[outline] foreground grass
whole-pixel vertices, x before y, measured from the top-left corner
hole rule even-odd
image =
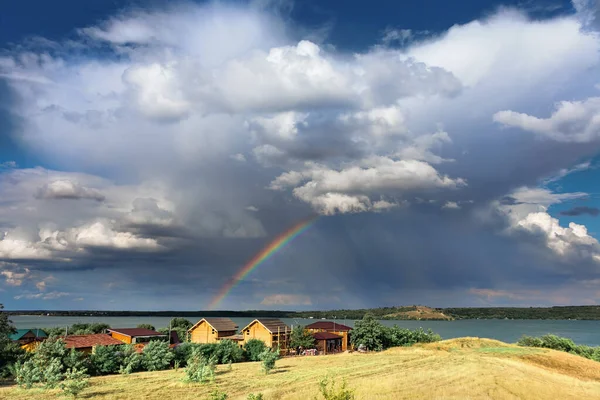
[[[184,370],[139,373],[128,376],[110,376],[91,379],[91,386],[81,397],[99,399],[205,399],[216,388],[228,394],[230,399],[245,399],[249,393],[263,393],[265,399],[312,399],[318,396],[318,381],[329,373],[337,377],[338,383],[345,377],[349,387],[355,390],[357,399],[479,399],[483,398],[502,399],[600,399],[600,363],[569,354],[552,350],[519,347],[492,340],[472,338],[462,338],[408,348],[397,348],[375,354],[345,354],[330,356],[289,358],[278,361],[277,368],[269,375],[260,374],[260,363],[234,364],[230,372],[226,366],[218,366],[216,384],[187,384],[183,382]],[[57,399],[57,391],[26,390],[13,387],[0,388],[0,399]]]

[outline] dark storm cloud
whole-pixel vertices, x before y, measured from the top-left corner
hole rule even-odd
[[[570,216],[578,216],[583,215],[598,216],[600,213],[600,209],[595,207],[582,206],[578,206],[569,210],[561,211],[560,213],[561,215]]]

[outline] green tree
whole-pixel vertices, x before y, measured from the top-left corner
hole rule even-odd
[[[163,370],[168,368],[173,357],[173,354],[170,349],[168,343],[160,341],[152,341],[145,345],[142,355],[142,361],[141,363],[145,370],[150,371],[154,371]]]
[[[351,343],[356,347],[363,345],[369,350],[374,350],[378,351],[383,349],[386,338],[386,328],[371,314],[369,313],[364,316],[362,320],[356,321],[354,328],[351,332]]]
[[[137,325],[137,328],[144,329],[155,330],[155,327],[153,325],[145,323],[142,323]]]
[[[262,340],[256,339],[249,339],[244,345],[244,358],[249,361],[260,361],[261,354],[267,350],[266,344]]]
[[[91,361],[94,373],[100,375],[113,374],[119,372],[120,367],[122,364],[123,351],[122,346],[96,346],[94,352],[91,357]]]
[[[7,370],[7,369],[14,361],[11,355],[14,351],[10,337],[10,335],[16,332],[14,327],[8,317],[7,313],[0,311],[0,374]],[[0,310],[3,310],[3,305],[0,303]]]
[[[305,349],[313,348],[315,344],[315,340],[311,333],[302,326],[301,325],[292,330],[290,337],[290,347],[294,349],[301,347]]]
[[[122,346],[122,355],[121,364],[119,368],[119,373],[126,375],[139,370],[141,366],[141,355],[136,350],[133,345],[128,344]]]
[[[279,359],[280,353],[279,348],[273,350],[269,349],[265,350],[261,355],[260,358],[262,362],[262,368],[265,374],[269,374],[270,371],[275,368],[276,361]]]
[[[223,364],[234,363],[241,361],[243,357],[243,351],[236,342],[229,340],[220,340],[217,345],[216,355],[219,363]]]
[[[186,382],[203,383],[209,381],[214,381],[216,364],[217,360],[215,356],[208,358],[204,357],[200,347],[193,347],[190,356],[187,361],[186,374]]]
[[[85,370],[80,370],[76,368],[70,368],[65,372],[64,376],[64,380],[61,382],[60,387],[64,394],[72,397],[73,398],[77,398],[82,391],[89,386],[89,377],[85,372]]]
[[[55,388],[59,382],[63,379],[64,367],[64,360],[68,355],[64,342],[60,340],[56,340],[48,339],[39,345],[30,359],[22,363],[18,363],[16,370],[16,380],[19,385],[24,387],[29,388],[38,384],[46,388]]]

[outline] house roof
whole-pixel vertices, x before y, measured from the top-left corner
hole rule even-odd
[[[116,329],[107,329],[108,332],[113,332],[127,336],[132,337],[139,337],[160,336],[168,336],[165,334],[163,334],[156,331],[144,328],[118,328]]]
[[[86,335],[73,335],[60,338],[65,342],[67,348],[87,348],[99,345],[103,346],[114,345],[121,345],[124,343],[106,334],[90,334]]]
[[[237,331],[238,325],[234,321],[228,318],[207,317],[209,318],[203,318],[194,325],[187,331],[191,331],[194,329],[204,321],[205,321],[213,328],[217,331]]]
[[[338,335],[328,332],[316,332],[311,335],[317,340],[321,340],[338,339],[342,339],[342,336]]]
[[[9,335],[10,339],[14,341],[19,340],[25,335],[30,332],[31,332],[39,338],[43,338],[47,337],[47,334],[41,329],[33,328],[35,329],[18,329],[17,328],[16,333]]]
[[[220,338],[220,340],[227,340],[238,341],[242,341],[244,340],[244,336],[240,334],[235,334],[237,335],[233,335]]]
[[[352,330],[352,328],[345,325],[330,321],[319,321],[305,326],[305,329],[320,329],[336,331],[348,331]]]
[[[254,320],[241,330],[243,331],[256,322],[264,326],[269,332],[274,333],[278,332],[282,333],[286,331],[291,333],[291,328],[284,323],[284,322],[279,319],[273,318],[259,318]]]

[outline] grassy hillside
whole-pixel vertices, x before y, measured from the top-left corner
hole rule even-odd
[[[226,366],[219,366],[216,384],[192,385],[182,382],[184,371],[143,372],[126,376],[110,376],[91,379],[92,385],[82,396],[97,399],[199,399],[208,398],[209,393],[217,387],[228,394],[230,399],[245,399],[249,393],[263,393],[266,399],[314,399],[318,394],[318,381],[330,371],[340,378],[345,376],[349,387],[355,389],[357,399],[464,399],[468,398],[517,399],[600,399],[600,363],[569,354],[552,350],[517,347],[493,340],[470,338],[462,338],[408,348],[396,348],[377,354],[345,354],[329,356],[288,358],[278,361],[276,370],[267,376],[261,375],[259,363],[234,364],[230,372]],[[57,391],[24,390],[12,387],[0,388],[0,399],[57,399]]]

